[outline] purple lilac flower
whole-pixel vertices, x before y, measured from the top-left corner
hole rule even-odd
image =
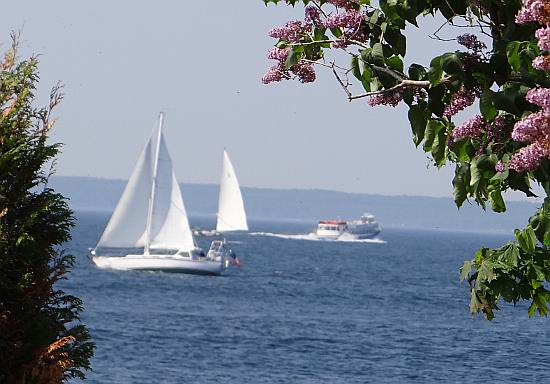
[[[306,6],[305,9],[305,21],[311,22],[314,23],[319,23],[320,21],[320,13],[319,9],[315,6],[310,4],[311,5]]]
[[[532,64],[533,68],[544,71],[550,71],[550,56],[538,56],[533,60]]]
[[[550,26],[546,26],[548,27],[538,29],[535,33],[535,36],[538,40],[538,45],[541,50],[543,50],[550,51]]]
[[[516,153],[512,155],[509,164],[509,168],[514,170],[518,172],[535,170],[539,164],[541,159],[548,156],[549,152],[546,148],[542,146],[537,142],[526,147],[522,148]]]
[[[455,115],[459,112],[472,105],[477,97],[479,96],[479,89],[468,89],[463,87],[455,93],[453,95],[450,102],[446,107],[444,111],[444,116],[449,118]]]
[[[512,133],[512,138],[516,141],[531,142],[531,143],[546,137],[550,134],[550,112],[542,110],[538,112],[530,114],[519,121],[515,123]]]
[[[306,23],[298,21],[288,21],[284,26],[276,28],[271,29],[268,33],[269,36],[275,38],[285,40],[289,42],[298,42],[306,32],[310,29],[310,25]]]
[[[402,90],[397,90],[395,91],[388,91],[378,94],[369,97],[368,103],[370,106],[385,105],[389,105],[394,107],[398,105],[403,98],[403,94]]]
[[[533,88],[527,92],[526,96],[526,100],[533,104],[540,106],[544,111],[550,111],[550,88]]]
[[[312,65],[308,63],[305,63],[301,62],[296,64],[292,67],[292,69],[293,73],[297,75],[299,79],[302,83],[307,83],[315,81],[316,77],[316,74],[314,69]]]
[[[268,71],[262,78],[262,83],[264,84],[268,84],[274,82],[278,82],[282,80],[283,78],[287,78],[286,71],[284,67],[284,65],[279,64],[279,65],[271,67]]]
[[[486,125],[486,136],[487,142],[499,143],[503,143],[511,138],[511,125],[504,116],[497,116],[493,121]]]
[[[323,24],[327,28],[338,28],[338,27],[351,29],[356,31],[360,26],[364,16],[361,12],[354,10],[349,10],[342,13],[336,13],[331,15],[327,17]]]
[[[453,138],[458,139],[466,137],[475,138],[481,136],[481,134],[485,124],[483,117],[479,115],[475,115],[475,116],[471,118],[459,125],[454,128],[451,134],[452,134]]]
[[[507,170],[508,168],[506,164],[499,160],[495,165],[495,170],[498,172],[503,172]]]
[[[282,49],[275,47],[268,51],[267,58],[277,60],[281,62],[284,62],[287,58],[290,51],[290,50],[291,49],[287,48]]]
[[[516,23],[521,24],[529,22],[538,22],[542,24],[550,24],[550,5],[547,0],[523,0],[523,7],[517,14],[515,19]]]
[[[485,44],[482,42],[478,40],[477,36],[476,36],[472,34],[464,34],[457,37],[457,42],[461,45],[465,46],[467,48],[476,52],[478,52],[482,50],[487,48]]]
[[[344,8],[350,10],[348,9],[353,9],[353,4],[351,1],[347,0],[327,0],[327,2],[334,5],[334,6]]]

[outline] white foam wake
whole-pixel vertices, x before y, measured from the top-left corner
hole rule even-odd
[[[318,237],[315,233],[303,234],[282,234],[266,232],[253,232],[248,235],[259,236],[267,236],[280,238],[284,239],[299,240],[320,241],[335,242],[344,242],[363,243],[367,243],[386,244],[387,242],[379,238],[363,239],[358,239],[349,237],[344,234],[338,238],[332,239],[322,238]]]

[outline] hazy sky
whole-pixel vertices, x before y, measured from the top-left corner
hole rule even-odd
[[[259,80],[272,63],[266,59],[266,52],[275,43],[266,31],[291,19],[302,19],[302,7],[265,6],[261,0],[231,1],[77,1],[73,0],[35,1],[22,0],[3,3],[1,17],[3,48],[7,47],[10,29],[23,29],[23,54],[39,53],[41,78],[40,95],[43,104],[50,87],[59,79],[65,84],[66,98],[56,113],[60,118],[53,139],[65,143],[57,168],[58,174],[127,179],[161,109],[166,112],[165,134],[179,182],[218,183],[223,147],[227,147],[241,184],[245,186],[284,188],[319,188],[368,193],[447,196],[452,194],[452,166],[439,171],[430,166],[425,154],[413,146],[405,108],[369,107],[365,101],[347,102],[342,91],[329,73],[319,70],[317,82],[308,85],[292,82],[264,85]],[[449,47],[422,36],[434,28],[416,34],[408,43],[411,60],[427,63],[433,54]]]

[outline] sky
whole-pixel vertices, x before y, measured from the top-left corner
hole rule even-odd
[[[3,3],[0,21],[4,37],[0,39],[3,49],[8,47],[10,30],[22,30],[22,55],[39,54],[41,81],[38,94],[40,104],[46,104],[49,90],[59,79],[64,84],[65,99],[55,114],[59,117],[52,139],[65,144],[56,166],[58,175],[89,176],[116,179],[127,179],[156,122],[159,111],[165,111],[164,131],[178,180],[187,183],[218,183],[223,149],[227,148],[242,186],[273,188],[317,188],[359,193],[401,195],[452,196],[453,166],[437,171],[422,150],[414,147],[405,107],[369,107],[364,99],[350,103],[331,74],[320,69],[316,83],[285,82],[263,85],[260,78],[272,64],[265,55],[275,42],[266,32],[290,20],[303,18],[303,7],[265,6],[261,0],[233,1],[91,1],[58,0],[52,1],[24,0]],[[431,57],[448,50],[449,46],[426,37],[438,27],[435,21],[427,20],[427,28],[412,30],[408,45],[408,62],[428,63]]]

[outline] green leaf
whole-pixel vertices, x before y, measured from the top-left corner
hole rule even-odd
[[[441,67],[446,73],[451,74],[461,74],[463,71],[463,65],[462,61],[460,57],[457,53],[446,53],[440,57],[440,63]]]
[[[434,140],[438,132],[441,127],[441,123],[439,121],[431,119],[427,123],[424,135],[425,139],[424,143],[423,148],[425,152],[431,151]]]
[[[447,141],[447,137],[445,129],[440,128],[439,131],[435,137],[432,145],[431,152],[435,162],[439,168],[445,164],[445,152]]]
[[[426,69],[422,66],[417,64],[413,64],[409,67],[408,71],[409,77],[413,80],[426,80],[427,78],[427,74]]]
[[[509,174],[509,170],[505,170],[504,172],[498,172],[489,180],[494,181],[503,181],[507,179]]]
[[[469,304],[470,311],[472,314],[479,313],[481,309],[482,311],[483,305],[479,300],[478,301],[477,294],[474,288],[472,288],[470,294],[471,292],[470,306]]]
[[[376,9],[375,9],[373,13],[368,20],[368,24],[369,23],[373,26],[375,26],[377,24],[380,14],[380,10]]]
[[[494,96],[494,92],[489,89],[485,89],[480,97],[479,105],[480,111],[483,116],[486,120],[491,120],[496,117],[497,113],[497,109],[494,107],[493,102]]]
[[[380,66],[385,66],[385,61],[382,44],[380,43],[376,43],[372,46],[371,59],[371,63]]]
[[[496,275],[494,271],[494,267],[492,263],[488,260],[484,260],[481,264],[480,269],[479,267],[478,275],[476,280],[480,283],[490,282],[496,279]]]
[[[521,66],[521,60],[519,55],[518,52],[521,45],[521,42],[517,41],[512,41],[507,44],[506,49],[506,54],[508,61],[509,65],[510,64],[514,71],[518,72],[520,70]]]
[[[413,135],[413,141],[417,148],[424,138],[427,121],[429,112],[426,108],[426,103],[422,102],[417,105],[414,105],[410,107],[408,114],[409,121],[412,129]]]
[[[331,28],[330,30],[333,35],[337,38],[340,38],[342,35],[343,34],[341,29],[339,28]]]
[[[454,200],[459,209],[467,197],[467,190],[466,186],[469,184],[470,172],[468,163],[465,163],[461,165],[457,165],[455,171],[455,176],[452,182],[453,186],[453,190]]]
[[[491,208],[493,211],[501,213],[506,211],[506,206],[501,194],[501,191],[497,189],[490,192],[490,202]]]
[[[391,47],[395,54],[398,54],[404,57],[406,53],[406,39],[399,29],[388,29],[384,35],[384,38]]]
[[[367,64],[363,65],[363,71],[361,79],[362,84],[365,90],[365,91],[369,92],[371,90],[370,85],[371,87],[372,71],[371,69]]]
[[[386,61],[389,67],[394,70],[401,73],[403,72],[403,62],[401,58],[397,56],[393,56],[387,59],[386,60]]]
[[[516,244],[510,243],[505,248],[504,252],[502,253],[501,260],[508,268],[509,269],[514,268],[518,266],[519,254],[519,250]]]
[[[527,230],[521,231],[517,229],[515,231],[516,239],[521,249],[528,253],[534,254],[536,241],[536,237],[531,227],[527,227],[532,231],[532,236]]]
[[[285,62],[285,68],[288,69],[290,68],[298,62],[301,54],[302,53],[298,53],[296,47],[293,47],[290,51]]]
[[[362,80],[361,70],[360,70],[358,57],[356,56],[352,56],[351,61],[351,69],[352,73],[358,80]]]
[[[462,282],[467,278],[471,271],[474,264],[474,261],[472,260],[466,260],[463,265],[460,269],[460,281]]]
[[[472,160],[470,164],[470,174],[471,172],[470,186],[475,188],[478,183],[479,183],[483,176],[482,170],[480,168],[480,158],[485,155],[481,155]]]
[[[536,235],[533,229],[529,226],[523,231],[524,233],[524,238],[525,238],[528,249],[530,252],[534,252],[535,250],[536,245],[537,241]]]
[[[428,106],[431,111],[436,115],[441,117],[445,109],[445,105],[443,101],[445,94],[445,87],[443,84],[439,84],[428,89]]]
[[[428,72],[428,78],[430,82],[431,85],[434,86],[438,85],[441,81],[442,73],[443,75],[443,70],[441,64],[441,59],[438,55],[438,57],[433,58],[430,63],[430,68]]]

